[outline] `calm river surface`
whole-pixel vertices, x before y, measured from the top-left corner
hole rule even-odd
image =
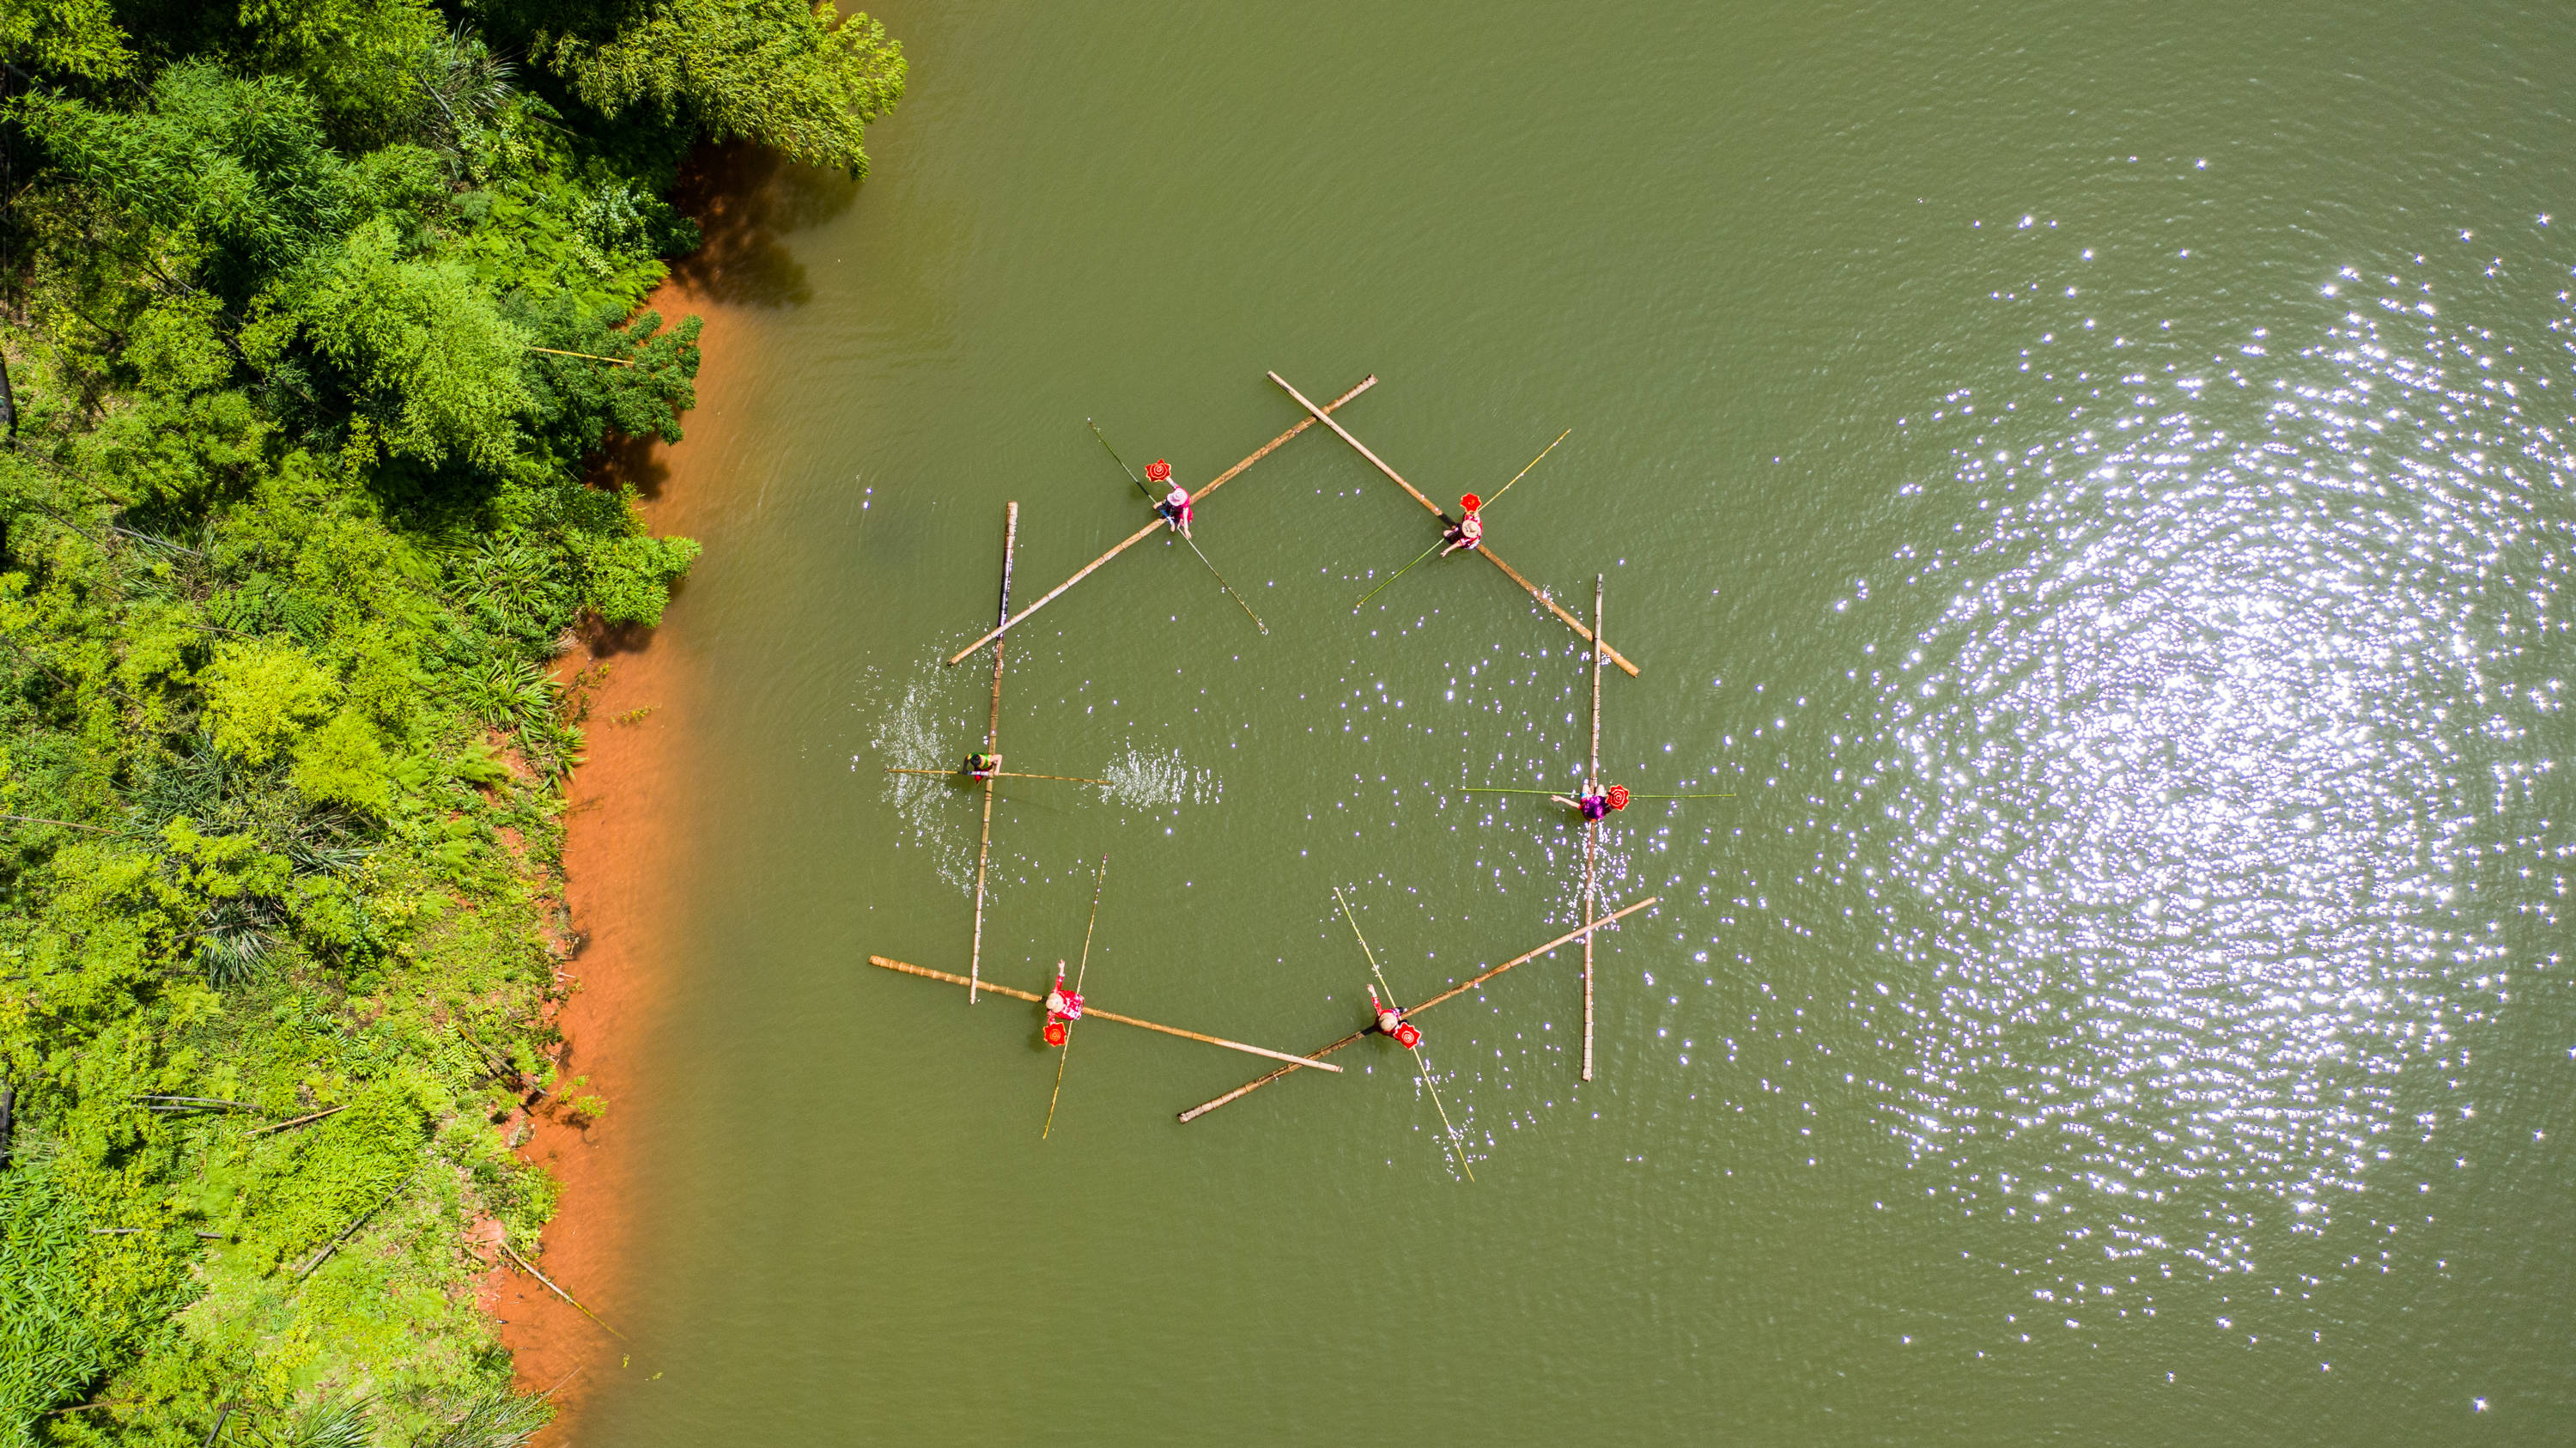
[[[769,200],[781,231],[726,283],[731,327],[684,471],[733,498],[671,623],[700,665],[673,989],[655,1031],[630,1041],[638,1251],[611,1295],[630,1365],[603,1369],[575,1436],[628,1448],[729,1443],[2564,1443],[2576,1439],[2576,1007],[2563,902],[2576,851],[2570,618],[2576,14],[2563,5],[918,5],[885,8],[916,69],[864,188],[788,177]],[[887,777],[981,743],[991,667],[939,663],[992,623],[1005,500],[1017,500],[1023,606],[1144,520],[1140,499],[1083,425],[1200,485],[1299,417],[1268,368],[1320,401],[1379,377],[1340,417],[1435,499],[1495,490],[1563,429],[1572,435],[1489,514],[1495,550],[1581,611],[1604,573],[1609,640],[1644,668],[1605,680],[1604,767],[1637,791],[1736,796],[1632,804],[1605,831],[1607,898],[1664,897],[1600,950],[1599,1079],[1579,1085],[1579,950],[1529,965],[1422,1018],[1441,1102],[1473,1144],[1467,1181],[1404,1054],[1377,1038],[1187,1126],[1174,1119],[1264,1063],[1107,1023],[1078,1026],[1051,1141],[1039,1138],[1057,1068],[1033,1006],[869,968],[870,953],[964,971],[980,801],[948,782]],[[1360,1024],[1370,976],[1333,899],[1342,887],[1397,993],[1413,1001],[1570,927],[1581,838],[1543,799],[1460,791],[1577,782],[1589,697],[1579,641],[1481,561],[1426,562],[1355,614],[1352,602],[1432,539],[1422,509],[1316,427],[1203,505],[1197,540],[1269,625],[1261,635],[1185,549],[1140,545],[1011,636],[1001,739],[1012,767],[1116,784],[1014,783],[995,812],[985,975],[1030,990],[1081,948],[1096,861],[1110,857],[1087,981],[1094,1005],[1299,1052]]]

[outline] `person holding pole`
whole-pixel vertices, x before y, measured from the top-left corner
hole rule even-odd
[[[1157,485],[1169,484],[1169,491],[1155,509],[1185,540],[1189,539],[1192,514],[1192,499],[1186,487],[1172,481],[1172,469],[1166,461],[1159,459],[1146,467],[1147,479]]]
[[[1598,822],[1613,810],[1624,809],[1630,797],[1629,791],[1623,786],[1613,785],[1605,792],[1586,793],[1577,798],[1550,795],[1552,801],[1577,809],[1587,822]]]
[[[1082,1016],[1083,1004],[1081,994],[1067,988],[1060,959],[1053,985],[1045,998],[1044,1006],[1047,1016],[1043,1037],[1050,1046],[1064,1046],[1069,1035],[1069,1024]]]
[[[1388,1037],[1404,1048],[1411,1049],[1417,1048],[1422,1036],[1419,1030],[1404,1018],[1404,1013],[1393,1005],[1381,1003],[1372,990],[1371,999],[1374,1031]]]
[[[1480,516],[1481,500],[1473,493],[1461,496],[1462,518],[1445,533],[1448,546],[1442,549],[1442,558],[1460,549],[1474,549],[1480,547],[1483,529]]]

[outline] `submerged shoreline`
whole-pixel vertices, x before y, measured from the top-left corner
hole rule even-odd
[[[593,1118],[557,1106],[512,1116],[499,1130],[527,1134],[516,1154],[550,1173],[560,1194],[537,1264],[554,1283],[621,1332],[634,1231],[635,1144],[655,1105],[641,1063],[679,963],[672,955],[676,879],[687,869],[690,735],[701,661],[688,640],[689,586],[683,583],[658,629],[590,629],[560,663],[558,677],[591,679],[586,759],[565,785],[562,887],[573,938],[558,1015],[560,1100],[595,1095],[608,1106]],[[772,208],[764,204],[784,168],[769,154],[739,144],[701,148],[683,168],[676,200],[707,238],[646,300],[670,327],[691,314],[704,320],[696,406],[683,415],[683,443],[631,443],[602,463],[604,478],[636,487],[652,531],[693,537],[728,503],[715,466],[737,370],[724,365],[759,323],[739,278],[771,257]],[[621,1340],[503,1260],[478,1281],[477,1304],[491,1319],[522,1391],[552,1393],[559,1414],[542,1441],[572,1442],[586,1402],[611,1371],[652,1372]]]

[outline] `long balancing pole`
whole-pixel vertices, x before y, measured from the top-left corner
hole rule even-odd
[[[1113,782],[1104,779],[1002,771],[994,771],[988,778],[1011,778],[1052,780],[1112,786]],[[912,775],[949,776],[956,774],[956,770],[887,767],[885,772]]]
[[[1601,628],[1604,576],[1597,573],[1590,666],[1592,691],[1591,736],[1587,793],[1599,793],[1598,768],[1601,704],[1602,649],[1598,642]],[[1583,941],[1583,1041],[1580,1080],[1593,1080],[1595,935],[1587,933]],[[1597,853],[1601,820],[1587,820],[1582,919],[1592,919],[1596,913]]]
[[[1626,916],[1660,903],[1660,897],[1646,897],[1605,917],[1591,921],[1532,950],[1490,968],[1406,1011],[1411,1017],[1483,985],[1508,970],[1548,954],[1594,930],[1607,927]],[[1188,1122],[1230,1103],[1289,1073],[1286,1069],[1275,1070],[1225,1094],[1179,1114],[1179,1121]],[[1298,1059],[1301,1063],[1322,1064],[1322,1059],[1359,1041],[1371,1032],[1365,1027]],[[919,967],[900,967],[920,973]],[[888,964],[872,956],[872,963]]]
[[[1158,518],[1117,544],[1025,609],[1020,615],[967,645],[946,661],[950,666],[957,664],[1015,624],[1035,615],[1046,605],[1112,559],[1167,525]],[[1193,503],[1200,501],[1311,426],[1316,421],[1312,416],[1303,419],[1192,494]],[[1328,413],[1377,384],[1373,374],[1321,409]]]
[[[1283,1062],[1283,1069],[1311,1068],[1339,1074],[1343,1068],[1332,1064],[1219,1037],[1131,1017],[1086,1005],[1083,1017],[1132,1026]],[[867,961],[874,966],[956,985],[970,985],[969,977],[871,954]],[[996,984],[983,985],[983,991],[1043,1005],[1043,995]]]
[[[1455,524],[1450,516],[1328,415],[1330,408],[1319,408],[1273,371],[1269,378],[1310,413],[1313,420],[1319,420],[1446,525]],[[1488,544],[1475,550],[1586,641],[1593,642],[1583,623],[1565,610],[1560,604],[1496,555]],[[1613,648],[1603,645],[1611,661],[1632,676],[1638,675],[1638,667]]]
[[[1189,546],[1220,584],[1221,589],[1243,609],[1262,633],[1267,634],[1266,626],[1224,578],[1205,554],[1186,534],[1179,534],[1181,540]],[[1092,419],[1086,417],[1086,423],[1111,456],[1150,502],[1157,502],[1151,490],[1124,462]],[[1175,525],[1173,530],[1177,535],[1179,531]]]
[[[1445,534],[1414,559],[1360,599],[1355,605],[1355,612],[1371,598],[1422,561],[1427,558],[1448,539]],[[1510,481],[1490,499],[1485,500],[1485,506],[1490,506],[1492,502],[1498,500],[1511,486],[1524,477],[1569,434],[1572,429],[1568,428]]]
[[[1075,996],[1080,996],[1087,973],[1087,959],[1092,939],[1108,856],[1104,852],[1096,874],[1094,895],[1086,928],[1085,939],[1077,972]],[[1059,1069],[1042,1133],[1042,1141],[1049,1137],[1069,1055],[1073,1026],[1079,1022],[1066,1022],[1066,1041],[1059,1053]]]
[[[1475,1179],[1458,1140],[1458,1134],[1451,1124],[1417,1045],[1407,1052],[1413,1057],[1422,1081],[1434,1102],[1448,1136],[1450,1149],[1471,1182]],[[1379,987],[1392,1003],[1396,998],[1337,885],[1334,891],[1337,901],[1363,951]]]
[[[1559,437],[1553,441],[1538,455],[1490,498],[1483,500],[1483,506],[1490,506],[1501,498],[1514,485],[1530,472],[1571,433],[1570,427],[1560,433]]]
[[[1426,559],[1447,541],[1445,533],[1404,566],[1355,602],[1354,613],[1358,612],[1368,601],[1411,569]]]
[[[973,935],[970,949],[969,1004],[976,1004],[980,990],[980,946],[987,882],[991,817],[999,781],[986,778],[982,833],[976,878]],[[1009,595],[1015,549],[1018,506],[1016,500],[1006,503],[1006,535],[999,607],[1002,626],[1006,628],[1010,617]],[[997,638],[986,753],[997,754],[1004,653]]]
[[[1497,793],[1539,795],[1555,798],[1563,798],[1557,790],[1526,788],[1459,787],[1459,793]],[[1733,792],[1713,793],[1657,794],[1632,792],[1629,797],[1633,799],[1686,799],[1739,797]]]

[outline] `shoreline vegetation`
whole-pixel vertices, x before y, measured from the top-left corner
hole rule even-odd
[[[674,441],[695,395],[699,324],[645,306],[700,233],[670,202],[682,158],[706,141],[742,141],[799,164],[864,174],[863,127],[901,98],[905,57],[873,19],[795,0],[256,0],[206,7],[142,0],[35,0],[0,10],[0,961],[0,1444],[520,1444],[545,1423],[548,1398],[512,1389],[512,1364],[476,1287],[518,1255],[537,1271],[558,1184],[517,1148],[610,1109],[562,1053],[573,937],[563,868],[567,779],[580,763],[600,673],[562,663],[577,643],[654,626],[697,545],[648,530],[636,490],[594,470],[616,448]]]

